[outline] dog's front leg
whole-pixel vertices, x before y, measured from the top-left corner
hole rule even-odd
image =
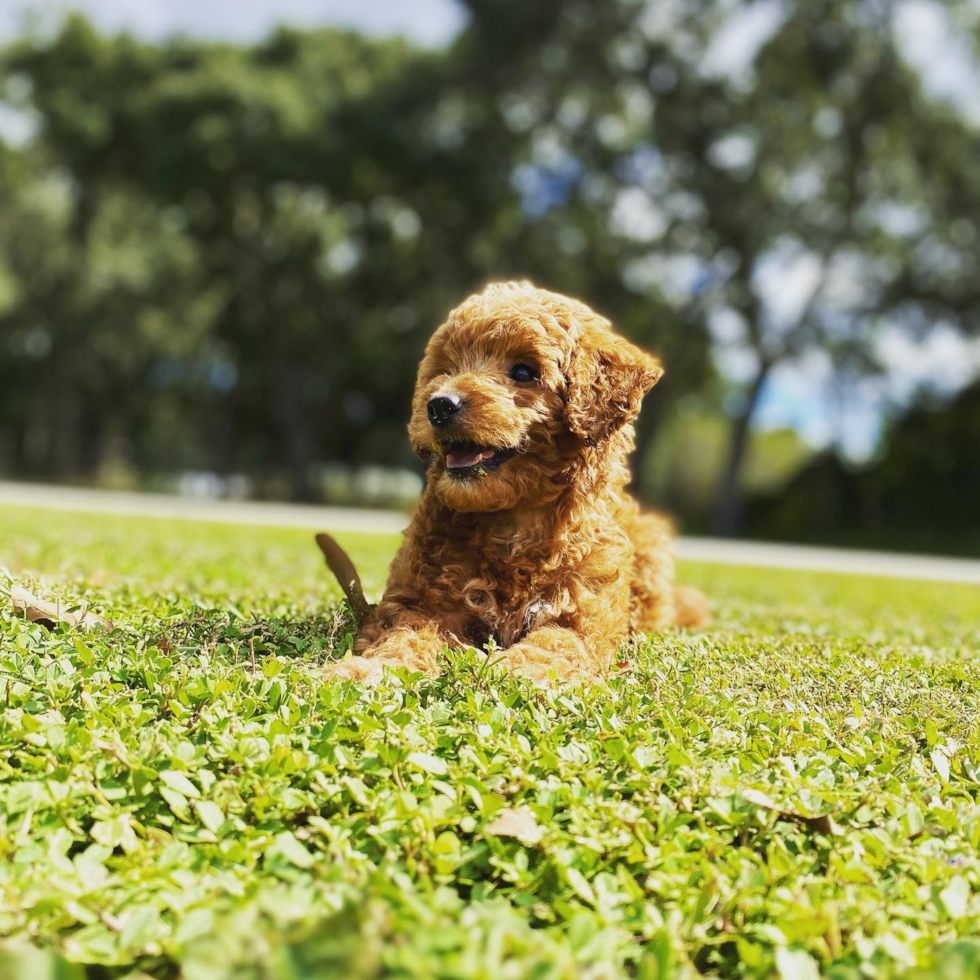
[[[547,682],[553,673],[559,680],[592,681],[608,667],[612,647],[607,640],[591,637],[585,637],[572,628],[552,625],[532,629],[522,640],[505,651],[503,661],[509,671],[515,675],[527,678],[541,684]]]
[[[382,680],[384,666],[397,667],[402,666],[431,675],[439,674],[437,659],[448,641],[446,635],[437,622],[416,611],[391,602],[382,602],[365,623],[355,642],[355,650],[359,655],[346,660],[329,663],[325,669],[325,678],[353,679],[368,685]]]

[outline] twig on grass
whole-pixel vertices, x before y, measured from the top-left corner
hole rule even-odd
[[[836,836],[840,836],[843,832],[834,820],[832,815],[828,813],[817,815],[807,815],[781,806],[774,801],[764,792],[750,788],[742,791],[743,798],[751,804],[774,813],[780,818],[792,821],[800,824],[815,832]]]

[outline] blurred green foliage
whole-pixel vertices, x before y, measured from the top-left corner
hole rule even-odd
[[[248,476],[258,494],[315,498],[324,492],[323,464],[413,466],[403,429],[417,361],[427,336],[455,301],[490,278],[523,277],[584,297],[634,339],[663,355],[669,373],[651,396],[638,432],[641,493],[653,497],[655,445],[685,395],[726,421],[723,437],[706,446],[693,516],[730,532],[740,524],[752,419],[775,366],[818,348],[853,377],[876,369],[875,336],[884,323],[922,334],[939,322],[976,329],[980,171],[976,126],[953,106],[927,95],[896,47],[891,1],[789,0],[775,4],[771,33],[742,65],[725,65],[717,56],[735,17],[756,15],[758,4],[705,0],[689,3],[467,0],[468,25],[454,43],[436,52],[344,31],[280,29],[253,46],[103,36],[80,16],[69,17],[55,34],[24,35],[0,55],[1,98],[35,122],[35,135],[22,146],[0,146],[0,472],[33,477],[150,482],[187,469]],[[792,303],[772,301],[790,267],[810,276]],[[947,5],[966,39],[976,29],[967,4]],[[715,365],[734,356],[741,368],[724,382]]]
[[[980,554],[980,537],[976,517],[980,491],[980,470],[975,449],[980,445],[980,384],[973,384],[947,403],[924,398],[890,426],[878,457],[864,466],[849,465],[832,452],[812,458],[779,493],[760,493],[749,500],[747,530],[751,535],[821,542],[842,542],[874,547],[972,555]]]

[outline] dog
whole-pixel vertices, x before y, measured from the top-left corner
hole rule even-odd
[[[381,680],[383,666],[403,666],[435,676],[445,647],[487,648],[510,673],[538,683],[595,681],[609,669],[621,644],[633,632],[703,624],[708,614],[706,599],[694,590],[674,589],[670,523],[658,514],[643,514],[625,488],[629,478],[627,459],[634,445],[633,425],[643,397],[663,375],[659,361],[612,331],[610,322],[579,301],[523,282],[494,283],[453,310],[429,341],[418,372],[409,430],[412,446],[427,468],[426,487],[396,558],[381,602],[366,616],[354,645],[356,656],[327,665],[327,676],[369,682]]]

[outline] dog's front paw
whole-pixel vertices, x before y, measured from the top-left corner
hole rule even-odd
[[[327,664],[324,671],[324,680],[352,680],[367,686],[372,686],[381,682],[384,678],[383,662],[377,659],[365,658],[360,656]]]

